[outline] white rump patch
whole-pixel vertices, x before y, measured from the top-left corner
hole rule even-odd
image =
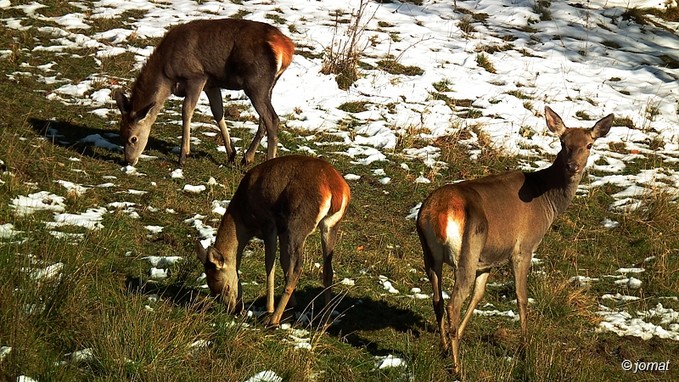
[[[316,227],[322,222],[326,227],[332,227],[336,225],[342,217],[347,207],[347,199],[343,196],[342,202],[339,210],[333,214],[329,215],[332,199],[332,195],[328,195],[328,196],[321,205],[320,211],[318,216],[316,220]]]
[[[453,218],[449,217],[447,221],[446,231],[446,239],[445,243],[451,250],[453,257],[445,260],[448,262],[453,264],[457,266],[458,261],[462,243],[464,226],[459,222]]]

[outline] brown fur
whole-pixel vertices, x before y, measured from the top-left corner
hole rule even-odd
[[[417,229],[424,255],[425,269],[432,284],[434,309],[441,336],[441,345],[444,350],[452,353],[454,370],[460,373],[459,342],[474,309],[483,296],[490,269],[511,261],[513,267],[522,333],[525,338],[527,331],[527,275],[530,267],[532,255],[556,217],[565,210],[574,196],[594,140],[607,134],[613,121],[612,114],[598,121],[592,129],[568,129],[556,113],[546,106],[545,111],[546,122],[550,130],[561,137],[562,148],[551,167],[532,173],[515,171],[483,178],[446,185],[432,192],[422,204],[417,221]],[[451,294],[451,299],[446,308],[448,322],[444,322],[444,309],[441,285],[443,262],[454,267],[455,282]],[[462,235],[449,241],[446,225],[451,214],[462,226]],[[463,320],[460,323],[460,310],[474,283],[474,293]]]
[[[438,220],[435,221],[437,225],[434,230],[438,235],[440,242],[444,242],[447,238],[447,232],[449,220],[452,219],[462,226],[464,226],[465,217],[464,212],[464,200],[458,197],[451,197],[451,199],[443,200],[440,206],[433,206],[432,214],[438,214]]]
[[[193,113],[202,90],[208,96],[212,113],[220,129],[229,160],[233,162],[235,155],[224,118],[223,102],[220,89],[243,90],[250,99],[260,118],[258,130],[243,159],[243,164],[250,164],[254,159],[255,151],[265,133],[267,134],[267,160],[277,155],[279,119],[271,103],[272,90],[283,71],[290,65],[294,51],[294,43],[276,28],[266,23],[235,19],[218,19],[214,20],[197,20],[171,28],[160,42],[142,69],[134,85],[129,100],[120,90],[114,94],[122,115],[121,136],[123,140],[125,160],[134,166],[146,146],[151,128],[167,98],[172,94],[185,98],[182,109],[183,129],[180,162],[181,166],[190,152],[190,126]]]
[[[289,155],[264,162],[248,171],[239,185],[221,222],[214,245],[206,250],[197,245],[198,258],[204,265],[208,283],[213,294],[220,295],[230,311],[238,311],[242,306],[238,269],[243,250],[252,237],[256,236],[265,241],[265,264],[267,276],[267,311],[272,313],[268,323],[277,326],[301,275],[304,243],[306,239],[317,227],[320,231],[324,262],[323,279],[326,304],[330,302],[333,273],[331,265],[339,224],[345,213],[351,197],[349,187],[339,172],[325,160],[297,155]],[[285,289],[274,311],[274,266],[277,240],[280,244],[280,261],[285,277]],[[326,204],[329,196],[333,196],[329,208]]]
[[[288,38],[282,34],[274,33],[269,38],[269,44],[274,52],[277,59],[278,65],[278,70],[276,74],[278,76],[290,65],[294,53],[295,47],[292,41]]]

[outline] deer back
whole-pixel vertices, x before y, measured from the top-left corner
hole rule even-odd
[[[115,93],[116,102],[122,114],[121,131],[124,147],[125,160],[134,165],[146,146],[152,125],[167,98],[173,93],[184,97],[183,81],[190,79],[206,79],[205,88],[218,88],[244,91],[250,95],[254,89],[266,89],[270,93],[277,79],[291,62],[294,51],[294,43],[273,26],[260,22],[236,19],[218,19],[214,20],[197,20],[171,28],[156,47],[139,74],[134,84],[130,98],[119,91]]]
[[[280,229],[286,229],[292,214],[307,221],[315,228],[320,220],[326,216],[344,212],[349,202],[350,192],[347,183],[334,167],[324,160],[298,155],[289,155],[264,162],[250,170],[242,180],[227,211],[239,217],[244,226],[256,228],[257,233],[273,223]]]
[[[548,128],[560,137],[562,148],[551,167],[534,172],[513,171],[447,185],[436,190],[424,201],[418,217],[418,228],[428,237],[428,241],[450,244],[459,251],[465,236],[471,234],[484,236],[485,244],[480,258],[481,266],[495,266],[507,260],[514,253],[531,253],[541,241],[556,217],[566,209],[574,196],[581,179],[594,140],[607,134],[613,120],[612,114],[600,120],[591,129],[567,128],[559,116],[547,107],[545,111]]]
[[[270,83],[290,64],[294,50],[294,43],[274,26],[260,22],[237,19],[220,19],[218,20],[197,20],[174,27],[168,32],[149,59],[149,63],[158,60],[166,76],[173,79],[190,78],[197,75],[204,75],[208,77],[208,86],[237,90],[241,90],[248,80],[255,74]]]

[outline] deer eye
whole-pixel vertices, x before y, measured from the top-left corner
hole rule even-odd
[[[593,145],[591,144],[593,143],[591,143],[587,145],[587,149],[590,150],[591,150]]]
[[[137,136],[132,136],[131,138],[130,136],[129,142],[132,144],[136,144],[138,140]]]

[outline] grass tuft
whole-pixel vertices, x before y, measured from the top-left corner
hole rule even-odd
[[[387,72],[393,74],[401,74],[411,76],[416,76],[424,74],[424,70],[416,66],[406,66],[399,63],[395,60],[391,59],[386,59],[378,61],[378,67]]]
[[[485,53],[480,53],[476,55],[476,59],[477,65],[483,68],[487,71],[491,73],[496,73],[496,70],[494,66]]]
[[[367,23],[372,17],[365,14],[367,9],[368,1],[361,0],[356,12],[352,13],[349,21],[344,20],[340,11],[334,12],[335,22],[333,39],[331,45],[326,49],[321,70],[322,74],[336,74],[336,81],[340,89],[348,89],[359,77],[358,67],[361,55],[368,45],[361,42]],[[350,24],[346,28],[343,36],[339,35],[339,29],[346,23]]]

